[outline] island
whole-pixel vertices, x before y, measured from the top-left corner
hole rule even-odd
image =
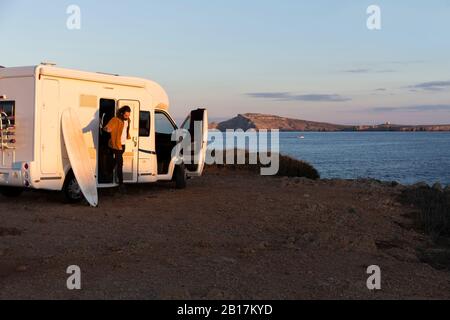
[[[270,130],[277,129],[284,132],[340,132],[347,131],[360,132],[381,131],[414,132],[446,132],[450,131],[450,124],[446,125],[400,125],[388,123],[377,125],[363,125],[359,126],[351,125],[343,125],[303,120],[256,113],[241,114],[229,120],[223,122],[210,124],[210,129],[216,129],[221,131],[232,130],[236,130],[240,129],[246,131],[251,129],[258,130]]]

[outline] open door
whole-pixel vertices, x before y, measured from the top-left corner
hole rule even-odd
[[[182,129],[189,131],[191,138],[191,153],[190,157],[185,157],[185,162],[187,175],[193,177],[197,177],[202,175],[204,169],[206,158],[206,154],[208,142],[209,125],[208,120],[208,113],[206,109],[198,109],[191,112],[187,119],[183,122]]]
[[[125,106],[129,106],[131,108],[130,127],[129,134],[130,132],[131,140],[127,140],[125,152],[123,156],[124,164],[123,168],[124,182],[127,183],[137,183],[138,179],[138,166],[139,144],[139,127],[140,105],[139,101],[133,100],[119,100],[118,103],[117,110]]]
[[[100,99],[99,118],[99,126],[98,149],[98,183],[101,184],[111,185],[114,184],[114,157],[109,146],[109,142],[111,138],[111,134],[105,131],[104,132],[104,128],[116,114],[116,101],[112,99]]]

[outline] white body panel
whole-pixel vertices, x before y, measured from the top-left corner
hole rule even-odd
[[[168,96],[158,84],[148,80],[77,71],[42,65],[32,67],[8,68],[0,69],[0,101],[15,101],[16,141],[12,149],[0,149],[0,186],[25,187],[50,190],[62,190],[65,178],[71,168],[61,128],[61,117],[64,110],[71,108],[76,112],[83,130],[83,136],[91,164],[98,174],[99,163],[98,158],[100,123],[99,108],[101,99],[114,100],[117,108],[126,104],[133,109],[130,133],[133,139],[126,142],[127,147],[124,157],[124,178],[126,183],[146,183],[172,179],[175,165],[175,158],[171,163],[167,174],[158,176],[155,136],[155,110],[168,111],[169,105]],[[139,137],[139,111],[144,111],[150,113],[150,135],[146,137]],[[98,184],[98,187],[115,187],[114,183]]]

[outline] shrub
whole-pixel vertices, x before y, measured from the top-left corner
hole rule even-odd
[[[291,158],[291,157],[280,155],[280,167],[278,175],[280,176],[295,177],[302,177],[314,180],[320,179],[320,175],[317,169],[310,164],[306,162]]]
[[[301,177],[314,180],[320,179],[320,175],[318,171],[310,164],[306,162],[292,158],[287,156],[279,155],[280,163],[278,174],[278,176],[293,177]],[[223,164],[225,165],[212,165],[207,169],[219,169],[224,168],[234,170],[248,171],[251,172],[260,173],[261,168],[268,167],[261,164],[260,160],[257,156],[258,164],[249,164],[252,155],[254,157],[255,155],[243,150],[235,150],[234,164],[232,165]],[[238,154],[243,155],[243,152],[245,157],[245,164],[241,165],[237,164]],[[224,163],[226,163],[225,154],[224,156]]]
[[[402,202],[416,206],[419,210],[419,213],[415,217],[419,227],[432,236],[436,240],[442,237],[450,236],[450,192],[445,192],[424,186],[419,187],[415,187],[405,190],[402,194]]]

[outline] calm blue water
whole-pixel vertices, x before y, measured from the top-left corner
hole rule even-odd
[[[282,154],[289,155],[295,158],[309,162],[319,170],[322,178],[341,178],[345,179],[372,178],[387,181],[397,181],[404,184],[412,184],[423,181],[431,184],[438,182],[445,184],[450,184],[450,133],[436,133],[428,132],[412,133],[378,132],[367,133],[357,132],[322,133],[280,133],[280,150]],[[254,146],[247,146],[250,150],[254,150]],[[302,135],[306,139],[299,139]]]
[[[343,133],[280,133],[280,152],[309,162],[319,170],[323,178],[343,178],[347,179],[364,178],[373,178],[385,181],[397,181],[407,185],[422,181],[430,183],[440,182],[444,184],[450,184],[450,133],[434,133],[428,132],[414,133],[379,132],[367,133],[341,132]],[[298,137],[303,136],[306,138],[302,140]]]

